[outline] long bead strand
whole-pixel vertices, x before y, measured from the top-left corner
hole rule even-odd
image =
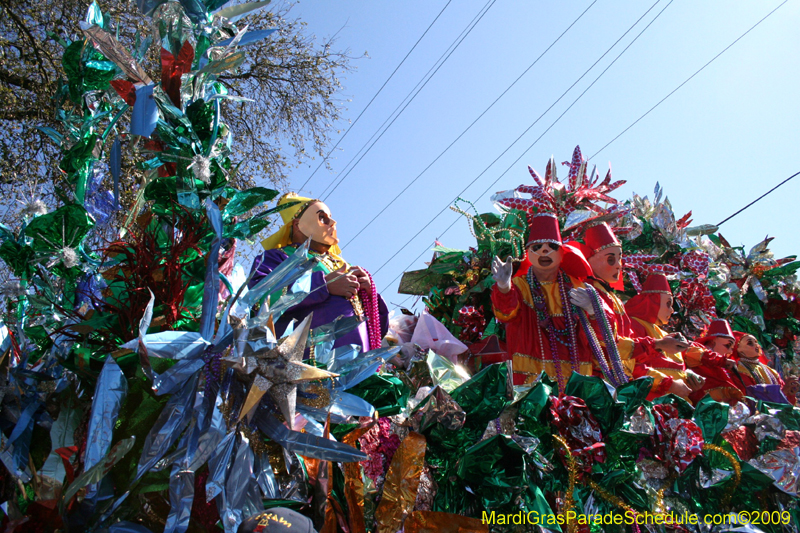
[[[370,281],[370,289],[358,289],[358,296],[363,304],[364,310],[366,316],[369,345],[369,350],[374,350],[380,348],[382,339],[380,329],[380,316],[377,290],[371,274],[365,271]]]

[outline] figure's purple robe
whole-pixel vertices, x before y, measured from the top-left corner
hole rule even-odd
[[[312,272],[311,285],[311,294],[299,304],[288,309],[275,324],[276,335],[280,337],[292,320],[301,321],[312,312],[314,313],[311,323],[311,329],[331,322],[340,316],[350,317],[356,315],[350,302],[345,297],[330,294],[325,283],[326,268],[321,264],[316,266]],[[252,269],[253,275],[248,287],[252,287],[269,274],[289,256],[281,249],[271,249],[264,252],[254,261]],[[350,344],[361,345],[363,353],[369,350],[368,334],[366,322],[362,322],[356,329],[335,340],[334,347]],[[385,335],[388,329],[388,310],[382,298],[378,295],[379,303],[380,326],[381,338]]]

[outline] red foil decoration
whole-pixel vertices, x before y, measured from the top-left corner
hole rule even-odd
[[[581,469],[585,472],[590,472],[594,463],[604,463],[606,458],[605,446],[599,424],[586,405],[583,399],[571,396],[556,397],[551,395],[550,399],[551,403],[550,411],[553,417],[553,422],[561,436],[565,438]]]

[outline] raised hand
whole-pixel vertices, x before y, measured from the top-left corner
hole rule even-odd
[[[504,293],[508,292],[511,286],[512,270],[513,266],[511,256],[507,257],[506,262],[502,261],[499,257],[495,256],[492,262],[491,270],[493,278],[498,285],[499,289]]]
[[[591,298],[588,290],[584,288],[574,288],[570,290],[569,295],[571,303],[584,310],[588,315],[593,316],[594,314],[594,310]]]

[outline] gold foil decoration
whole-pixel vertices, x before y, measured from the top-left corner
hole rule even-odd
[[[636,516],[638,513],[630,506],[625,503],[621,498],[606,491],[595,482],[592,480],[587,478],[586,482],[588,486],[594,490],[601,498],[622,510],[626,512],[626,516]]]
[[[404,527],[405,533],[489,533],[488,525],[483,523],[480,519],[466,517],[450,513],[426,511],[415,511],[409,515],[405,522]]]
[[[338,505],[333,498],[331,493],[333,482],[333,464],[327,460],[325,467],[328,468],[328,478],[329,482],[327,504],[325,507],[325,514],[323,527],[321,528],[320,533],[337,533],[337,524],[336,513],[334,509],[334,505]]]
[[[730,502],[731,497],[738,487],[741,480],[741,466],[735,457],[728,451],[718,446],[706,442],[703,446],[703,451],[714,451],[724,456],[731,465],[734,471],[734,481],[728,489],[722,499],[721,504],[723,508],[727,508]]]
[[[364,495],[361,464],[357,462],[344,463],[344,487],[345,497],[348,509],[348,520],[351,533],[366,533],[366,529],[364,521]],[[356,447],[357,440],[367,432],[374,425],[375,419],[373,422],[363,427],[355,429],[346,435],[342,439],[345,444]]]
[[[569,474],[569,482],[563,510],[568,532],[573,533],[577,530],[575,521],[571,521],[567,520],[568,513],[574,506],[574,498],[573,500],[574,491],[577,480],[577,476],[578,468],[575,459],[569,446],[564,438],[558,435],[553,435],[554,440],[565,450],[565,459],[567,463]]]
[[[424,436],[415,432],[410,432],[401,442],[392,460],[385,479],[382,497],[375,514],[377,525],[377,533],[393,533],[398,531],[402,528],[404,520],[413,509],[415,504],[425,457],[426,445],[426,440]]]

